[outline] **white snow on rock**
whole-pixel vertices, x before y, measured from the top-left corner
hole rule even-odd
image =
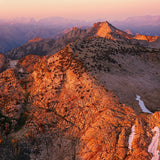
[[[23,68],[20,68],[18,71],[22,73],[24,72]]]
[[[152,128],[152,132],[155,133],[149,146],[148,151],[149,152],[153,154],[153,156],[151,160],[159,160],[159,150],[157,150],[159,142],[159,139],[160,133],[159,129],[156,125],[156,128],[155,126],[153,130]]]
[[[129,144],[128,147],[131,151],[132,147],[132,143],[134,138],[135,132],[135,125],[133,125],[131,129],[131,134],[129,135],[128,144]]]
[[[142,98],[138,95],[136,95],[136,100],[139,101],[139,105],[142,110],[142,112],[153,114],[153,113],[146,108],[143,101],[139,98]]]
[[[10,68],[16,68],[16,66],[18,62],[18,60],[10,60],[9,64],[10,66]]]

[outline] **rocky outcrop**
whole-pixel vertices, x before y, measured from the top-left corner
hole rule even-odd
[[[110,24],[106,22],[102,22],[104,23],[97,23],[93,25],[93,29],[97,30],[96,31],[96,35],[102,37],[110,39],[115,40],[110,33],[117,31],[115,30],[117,29]]]
[[[109,39],[116,40],[118,39],[119,40],[123,38],[128,39],[133,39],[133,37],[125,32],[122,31],[116,28],[106,21],[107,22],[100,22],[96,23],[93,25],[93,29],[97,30],[96,31],[96,35],[101,37]]]
[[[157,40],[159,37],[160,36],[149,36],[137,34],[134,38],[138,40],[144,40],[149,42],[153,42]]]

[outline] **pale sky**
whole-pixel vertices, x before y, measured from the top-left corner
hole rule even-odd
[[[132,16],[154,15],[160,15],[160,0],[0,0],[0,18],[26,17],[43,18],[53,16],[58,16],[77,19],[93,18],[105,18],[111,20],[125,19],[126,18]]]

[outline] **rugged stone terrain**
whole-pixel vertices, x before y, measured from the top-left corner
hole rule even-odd
[[[88,68],[92,73],[103,85],[114,93],[119,98],[120,102],[132,106],[138,114],[141,110],[136,102],[135,103],[136,94],[140,95],[148,108],[152,111],[160,110],[160,90],[159,86],[160,80],[159,64],[160,56],[160,49],[155,49],[147,48],[142,46],[135,41],[130,41],[133,40],[131,36],[117,29],[111,25],[107,23],[96,23],[91,30],[82,30],[77,28],[73,28],[69,33],[55,41],[53,40],[42,40],[39,42],[30,42],[25,45],[11,51],[7,55],[12,58],[16,57],[19,58],[24,56],[27,54],[34,54],[43,55],[52,54],[70,42],[76,40],[72,44],[73,51],[83,62],[86,68]],[[80,37],[81,39],[77,38]],[[126,38],[129,37],[130,39]]]
[[[117,29],[108,23],[96,23],[91,29],[83,30],[74,27],[70,32],[56,41],[52,40],[42,40],[28,43],[15,51],[15,56],[24,57],[18,60],[8,60],[8,63],[4,63],[5,57],[1,54],[1,66],[7,64],[0,74],[0,159],[25,159],[74,160],[99,160],[103,159],[110,160],[150,160],[155,156],[150,149],[150,145],[158,144],[154,151],[160,150],[160,143],[158,138],[155,143],[151,144],[154,136],[160,134],[153,132],[155,127],[160,129],[160,83],[160,50],[144,47],[130,35]],[[147,108],[155,114],[143,113],[136,100],[136,94],[140,95]],[[52,55],[46,55],[54,53],[58,49],[72,40],[76,41],[69,44],[64,48],[58,52]],[[35,53],[40,55],[24,55]],[[27,51],[23,51],[27,46]],[[81,39],[77,38],[81,36]],[[19,54],[22,48],[21,54]]]
[[[32,159],[69,160],[73,159],[78,160],[83,159],[87,160],[96,159],[114,159],[112,160],[125,159],[149,160],[154,156],[147,151],[153,136],[152,129],[156,126],[160,127],[159,117],[160,113],[157,112],[152,115],[143,113],[137,116],[131,108],[119,103],[117,97],[100,85],[90,73],[91,65],[88,65],[88,71],[86,71],[86,62],[82,63],[83,57],[78,57],[79,53],[75,54],[74,49],[68,46],[52,56],[46,56],[42,57],[34,55],[30,55],[20,59],[14,69],[12,68],[5,71],[0,74],[0,104],[1,108],[0,117],[1,126],[0,149],[0,159]],[[131,129],[134,124],[136,134],[133,139],[132,145],[132,149],[128,148],[128,142]],[[113,60],[107,57],[108,64],[112,66]],[[101,72],[96,67],[95,72]],[[102,38],[96,41],[102,41]]]

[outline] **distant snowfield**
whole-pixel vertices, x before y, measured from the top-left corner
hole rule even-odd
[[[155,126],[153,130],[152,128],[152,132],[155,133],[153,137],[150,146],[149,144],[148,152],[152,153],[153,155],[152,159],[150,160],[159,160],[159,150],[157,150],[159,142],[159,139],[160,133],[159,129],[156,125],[156,128]]]
[[[18,62],[18,60],[10,60],[9,63],[9,68],[14,68],[15,69]],[[22,73],[24,72],[23,68],[19,68],[19,70],[18,71]]]
[[[139,105],[142,110],[142,112],[153,114],[153,113],[146,108],[143,101],[139,98],[142,98],[138,95],[136,95],[136,100],[139,101]]]
[[[135,125],[133,125],[131,129],[131,134],[129,135],[128,144],[129,144],[128,147],[131,151],[132,147],[132,143],[134,138],[135,132]]]

